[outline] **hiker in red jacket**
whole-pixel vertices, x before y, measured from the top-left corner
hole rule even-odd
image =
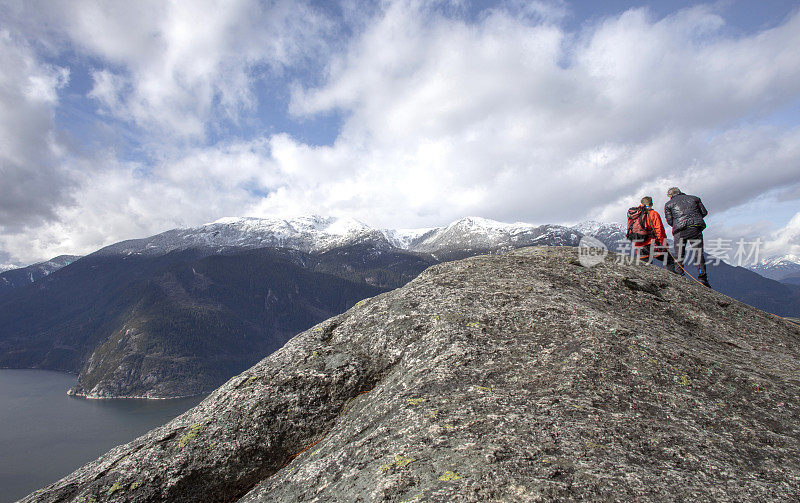
[[[677,274],[674,260],[669,252],[666,233],[660,215],[652,207],[653,201],[650,196],[646,196],[641,199],[641,205],[628,210],[628,237],[633,243],[636,257],[650,264],[654,258],[665,263],[667,270]]]

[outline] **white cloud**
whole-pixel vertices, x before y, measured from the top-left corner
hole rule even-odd
[[[0,29],[0,231],[18,229],[53,216],[53,204],[67,200],[70,183],[68,175],[59,166],[59,147],[53,122],[54,108],[58,101],[58,90],[68,81],[69,73],[66,69],[40,63],[32,51],[25,43],[15,39],[7,30]]]
[[[588,218],[620,221],[625,209],[647,192],[663,204],[665,189],[675,184],[702,197],[715,216],[778,188],[800,185],[800,129],[771,125],[763,119],[800,99],[800,13],[776,27],[750,35],[730,35],[723,18],[711,7],[695,7],[655,20],[643,9],[632,10],[567,32],[558,22],[565,17],[564,3],[558,2],[511,3],[468,21],[419,1],[384,2],[365,19],[348,19],[355,34],[329,63],[324,73],[294,84],[290,110],[296,120],[338,112],[346,119],[333,145],[313,146],[283,133],[204,145],[206,134],[225,121],[235,121],[259,103],[254,82],[266,68],[274,77],[298,60],[338,49],[325,35],[335,28],[312,9],[284,1],[263,5],[243,0],[220,3],[53,3],[56,32],[80,53],[97,59],[91,95],[107,114],[149,130],[145,143],[151,165],[123,163],[110,156],[85,170],[77,160],[70,165],[78,187],[71,192],[75,205],[59,205],[59,217],[29,235],[6,235],[0,245],[15,256],[45,258],[58,252],[86,252],[108,242],[233,215],[317,213],[355,216],[373,225],[399,227],[440,225],[470,213],[507,221],[566,222]],[[352,4],[343,7],[345,17],[358,17]],[[776,249],[794,245],[776,240]]]
[[[625,209],[645,191],[662,198],[667,187],[678,184],[701,194],[717,214],[773,188],[800,180],[800,130],[782,130],[758,124],[760,118],[800,96],[800,14],[771,30],[733,39],[722,34],[724,20],[709,7],[692,8],[660,20],[651,20],[646,10],[632,10],[572,34],[550,24],[536,24],[498,9],[476,24],[422,16],[409,2],[393,2],[344,55],[331,62],[328,81],[321,87],[296,91],[291,109],[298,116],[342,110],[349,118],[333,148],[292,147],[305,157],[295,171],[309,170],[309,178],[325,169],[326,183],[270,196],[262,205],[264,212],[303,197],[396,225],[437,224],[470,213],[508,220],[565,221],[587,218],[620,219]],[[326,193],[355,194],[352,199],[334,203]]]
[[[193,149],[178,158],[165,160],[150,168],[136,163],[121,163],[112,157],[92,159],[91,163],[103,163],[107,168],[101,171],[83,166],[71,166],[76,186],[72,194],[76,203],[58,207],[58,218],[42,224],[35,229],[23,229],[18,232],[8,232],[2,236],[1,247],[13,252],[15,257],[30,257],[30,261],[67,253],[88,253],[108,244],[127,239],[147,236],[179,226],[196,225],[215,220],[224,215],[240,215],[260,199],[259,190],[276,190],[280,177],[275,164],[270,161],[266,142],[260,140]]]
[[[777,255],[780,256],[790,254],[800,258],[800,212],[798,212],[785,226],[772,233],[768,234],[764,242],[764,246],[762,250],[762,257],[768,257]],[[764,237],[759,235],[758,237]]]
[[[34,4],[16,3],[18,19],[27,18],[27,23],[49,26],[50,31],[28,26],[29,31],[37,31],[54,46],[61,47],[64,41],[82,53],[98,59],[104,66],[93,72],[94,87],[90,94],[106,112],[123,120],[132,122],[157,136],[166,134],[179,138],[202,139],[210,126],[223,120],[237,121],[242,110],[252,109],[257,101],[253,91],[253,82],[261,72],[281,72],[283,68],[322,52],[325,46],[321,37],[327,21],[305,4],[288,0],[265,3],[257,0],[201,0],[189,2],[166,2],[158,0],[143,0],[135,2],[107,2],[60,0],[48,4],[48,10]]]

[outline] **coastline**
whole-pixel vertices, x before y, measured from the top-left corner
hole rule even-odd
[[[79,375],[79,372],[75,372],[64,370],[59,369],[55,369],[31,367],[12,367],[0,366],[0,370],[25,370],[42,371],[46,371],[59,373],[77,376]]]
[[[66,396],[91,400],[120,400],[124,399],[139,400],[174,400],[192,398],[209,394],[210,392],[203,392],[191,394],[165,397],[140,395],[132,396],[100,396],[79,392],[75,392],[73,388],[69,388],[66,392]],[[81,373],[57,369],[40,368],[30,367],[11,367],[1,366],[0,370],[38,371],[52,372],[62,374],[78,377]]]
[[[70,389],[65,393],[69,396],[89,400],[121,400],[125,399],[136,400],[173,400],[198,397],[199,396],[207,395],[209,393],[198,393],[194,394],[169,397],[136,396],[100,396],[76,392],[72,389]]]

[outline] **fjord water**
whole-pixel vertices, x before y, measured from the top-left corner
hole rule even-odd
[[[37,370],[18,370],[0,369],[0,503],[14,501],[64,476],[116,446],[130,441],[154,427],[161,425],[199,403],[203,397],[167,400],[89,400],[67,396],[66,391],[77,381],[75,376],[57,372]]]

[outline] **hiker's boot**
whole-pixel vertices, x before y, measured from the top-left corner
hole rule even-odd
[[[698,279],[704,286],[709,287],[710,287],[710,283],[708,281],[707,276],[706,274],[702,274],[698,276]]]

